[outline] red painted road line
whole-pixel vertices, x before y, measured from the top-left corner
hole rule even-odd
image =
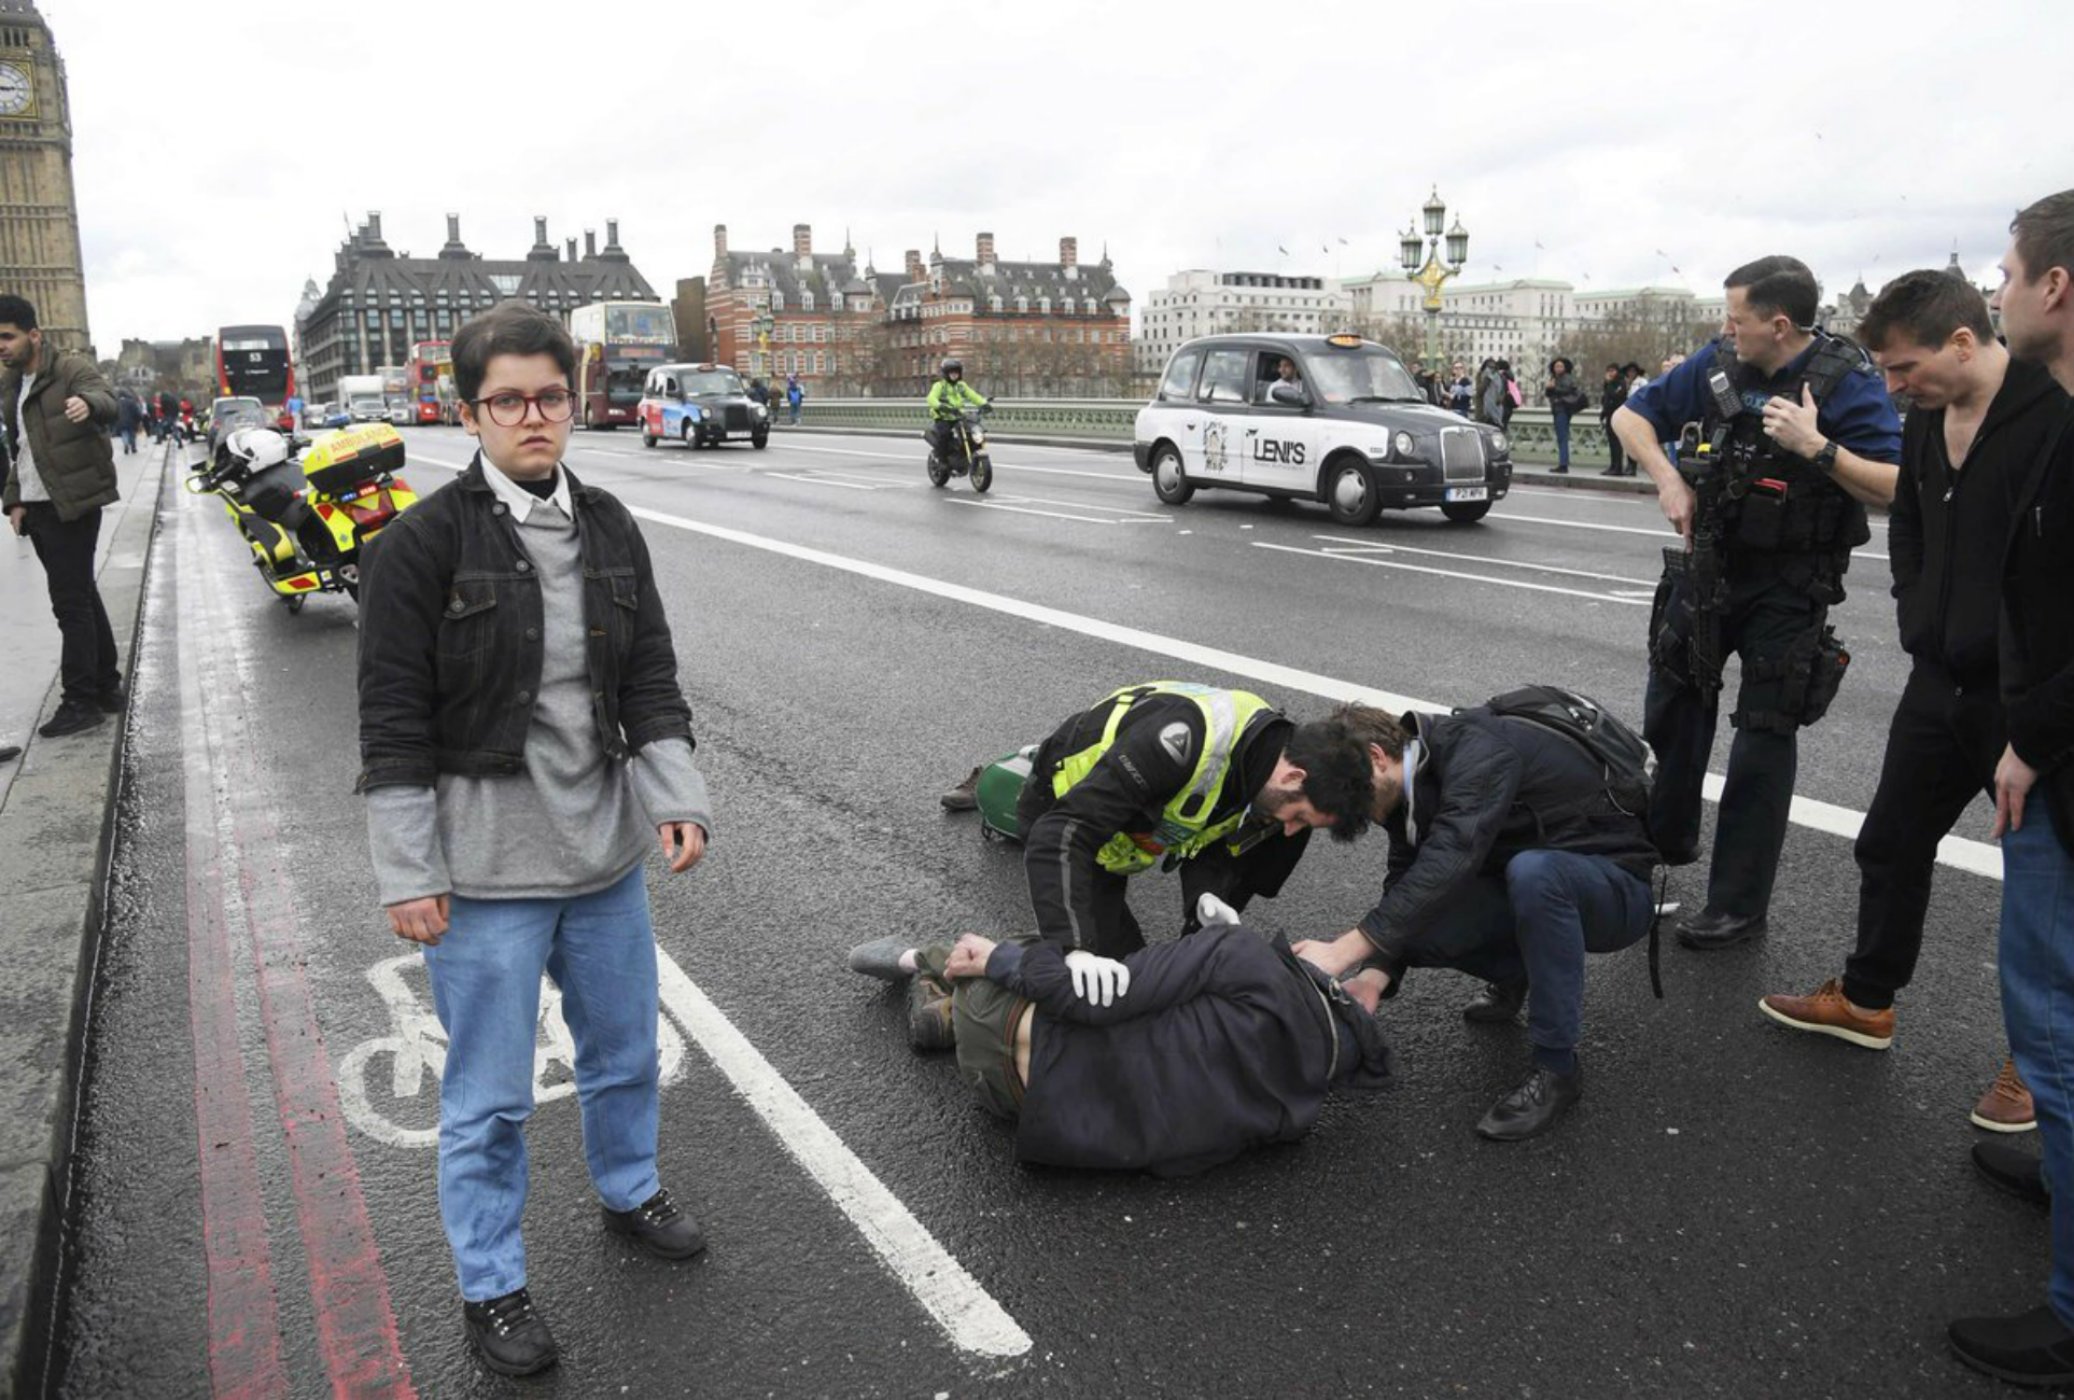
[[[220,810],[229,818],[236,846],[245,925],[251,941],[277,1107],[287,1144],[299,1227],[305,1245],[319,1348],[334,1395],[414,1400],[416,1393],[402,1355],[395,1317],[303,965],[302,926],[290,883],[272,845],[282,826],[257,761],[247,716],[238,704],[212,706],[202,715],[226,783]],[[210,569],[202,609],[205,634],[215,642],[199,660],[207,695],[251,696],[235,660],[221,655],[225,646],[242,652],[242,633],[221,600],[222,570]]]
[[[214,772],[199,723],[184,723],[189,991],[203,1232],[207,1274],[208,1357],[212,1388],[216,1396],[259,1399],[287,1394],[288,1384],[282,1361],[266,1223],[255,1152],[253,1121],[238,1033],[234,980],[216,834]],[[178,657],[183,714],[199,715],[202,697],[185,641]]]

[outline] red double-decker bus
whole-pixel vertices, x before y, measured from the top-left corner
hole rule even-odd
[[[219,327],[216,342],[217,397],[248,397],[260,399],[268,414],[284,431],[297,426],[287,404],[297,396],[288,336],[279,325],[240,325]]]
[[[441,390],[442,381],[451,375],[451,361],[449,341],[413,342],[410,358],[406,368],[407,390],[413,405],[413,421],[418,424],[439,424],[444,420]]]

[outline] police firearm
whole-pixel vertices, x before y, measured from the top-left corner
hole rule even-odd
[[[1725,279],[1727,309],[1721,336],[1655,381],[1636,391],[1610,420],[1625,450],[1656,482],[1661,510],[1684,543],[1669,550],[1651,614],[1644,732],[1659,761],[1650,810],[1651,835],[1668,864],[1697,860],[1703,783],[1716,729],[1723,665],[1731,653],[1742,661],[1733,742],[1717,824],[1705,906],[1682,919],[1676,935],[1689,948],[1721,948],[1763,934],[1797,766],[1797,731],[1825,714],[1848,669],[1849,656],[1826,621],[1829,608],[1841,602],[1852,550],[1870,538],[1865,507],[1893,499],[1900,445],[1899,418],[1870,359],[1858,345],[1814,327],[1819,287],[1805,263],[1773,255],[1738,268]],[[1676,464],[1661,444],[1682,442]]]

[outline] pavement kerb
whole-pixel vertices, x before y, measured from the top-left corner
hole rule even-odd
[[[127,721],[126,714],[84,734],[53,740],[27,733],[19,771],[0,799],[0,959],[9,971],[0,998],[0,1066],[9,1086],[0,1097],[0,1363],[0,1399],[41,1394],[74,1130],[79,1071],[98,955]],[[144,464],[116,516],[97,579],[130,678],[145,595],[145,578],[166,471],[179,450],[157,445],[158,466]],[[46,610],[21,606],[18,615],[44,627],[54,626]],[[53,678],[43,712],[54,710],[59,690]]]

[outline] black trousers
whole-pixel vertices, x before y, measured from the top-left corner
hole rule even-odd
[[[1620,475],[1625,469],[1625,456],[1620,440],[1612,428],[1610,416],[1602,418],[1602,425],[1609,449],[1611,471]]]
[[[1968,689],[1938,667],[1919,662],[1911,672],[1891,722],[1880,780],[1853,851],[1862,875],[1856,949],[1846,963],[1843,990],[1852,1003],[1870,1009],[1885,1009],[1912,978],[1921,947],[1937,847],[1978,793],[1992,793],[1994,771],[2005,744],[2005,722],[1993,681]]]
[[[1765,719],[1784,710],[1784,677],[1757,673],[1782,662],[1794,642],[1823,625],[1828,607],[1811,596],[1813,564],[1763,556],[1731,560],[1728,570],[1729,601],[1720,626],[1722,654],[1739,656],[1743,670],[1732,722],[1736,725],[1716,827],[1707,901],[1709,911],[1751,918],[1766,913],[1786,833],[1797,770],[1797,726],[1781,729]],[[1644,734],[1658,758],[1650,811],[1651,834],[1666,858],[1676,865],[1697,851],[1705,779],[1718,723],[1719,692],[1707,692],[1653,664],[1646,689]],[[1663,617],[1682,617],[1684,583],[1666,577]]]
[[[55,508],[46,502],[27,503],[26,530],[46,573],[49,598],[61,635],[61,689],[63,702],[90,704],[118,689],[120,682],[116,643],[95,581],[94,563],[102,510],[96,506],[69,523],[61,520]]]

